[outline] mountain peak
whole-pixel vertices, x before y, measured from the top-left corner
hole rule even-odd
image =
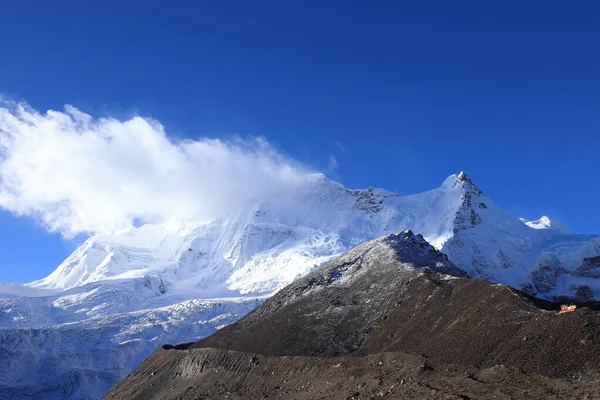
[[[443,182],[442,187],[447,188],[458,187],[462,188],[466,191],[473,191],[477,192],[481,194],[482,192],[476,184],[475,185],[469,175],[462,171],[458,174],[452,174]]]
[[[474,196],[479,196],[483,195],[483,191],[478,187],[464,171],[461,171],[456,178],[456,184],[461,186],[466,194],[470,194]]]
[[[469,176],[463,171],[462,171],[458,174],[457,179],[458,181],[472,183],[472,182]]]
[[[568,228],[556,221],[547,216],[543,215],[540,219],[536,220],[529,220],[522,218],[519,219],[532,229],[544,230],[548,229],[561,231],[565,232],[569,232]]]
[[[320,288],[344,284],[358,279],[373,266],[379,268],[380,264],[391,265],[397,263],[410,264],[413,272],[418,270],[458,277],[468,277],[468,274],[454,265],[447,256],[436,249],[419,234],[415,234],[410,230],[401,230],[396,233],[383,236],[360,245],[345,253],[318,270],[311,273],[297,281],[296,286],[304,291],[310,291]],[[370,272],[376,275],[376,270]]]

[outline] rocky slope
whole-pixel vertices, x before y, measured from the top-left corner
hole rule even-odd
[[[293,357],[259,356],[253,361],[255,354],[207,348],[188,350],[158,349],[126,381],[129,386],[119,385],[104,398],[111,399],[262,399],[268,398],[310,400],[325,399],[371,399],[375,398],[433,400],[500,399],[536,400],[543,399],[555,400],[562,399],[576,400],[600,398],[596,375],[584,375],[575,379],[551,378],[535,374],[526,374],[514,368],[501,365],[485,368],[481,368],[442,362],[434,358],[399,352],[380,353],[366,356],[312,357]]]
[[[301,188],[284,199],[259,201],[221,220],[172,220],[157,224],[150,224],[112,235],[99,235],[90,238],[46,278],[27,285],[0,284],[0,370],[11,370],[12,374],[0,374],[0,391],[18,391],[31,394],[43,387],[47,398],[97,398],[162,343],[193,341],[213,333],[217,328],[236,320],[282,288],[347,250],[374,238],[408,228],[422,235],[467,274],[493,282],[506,284],[545,299],[568,297],[583,301],[600,298],[600,236],[575,234],[546,217],[536,221],[519,220],[496,205],[462,172],[447,178],[439,188],[417,195],[399,196],[382,189],[351,190],[318,174],[308,177]],[[84,342],[87,335],[95,338],[89,345],[74,347],[71,342]],[[100,348],[105,356],[99,359],[92,355]]]
[[[417,399],[428,398],[594,398],[600,395],[597,381],[600,376],[600,313],[587,309],[558,316],[553,304],[533,299],[508,287],[470,278],[420,236],[406,231],[361,245],[285,288],[239,321],[192,345],[161,348],[106,395],[106,399],[245,398],[275,397],[347,399],[386,396]]]

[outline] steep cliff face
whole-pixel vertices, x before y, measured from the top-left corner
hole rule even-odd
[[[207,396],[212,398],[278,396],[339,399],[368,397],[374,395],[417,399],[430,398],[479,398],[483,396],[534,398],[556,395],[594,396],[599,394],[596,380],[600,374],[600,314],[586,309],[562,316],[550,309],[556,305],[533,299],[508,287],[470,278],[419,235],[404,231],[360,245],[283,289],[239,321],[194,344],[160,349],[106,395],[107,399],[197,398]]]

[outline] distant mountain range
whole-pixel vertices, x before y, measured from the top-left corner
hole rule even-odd
[[[536,221],[523,220],[509,214],[487,198],[465,173],[447,177],[440,188],[416,195],[400,196],[382,189],[350,190],[320,174],[311,175],[301,187],[284,199],[258,201],[227,218],[211,220],[172,220],[159,224],[149,224],[113,235],[99,235],[91,237],[46,278],[26,285],[0,284],[0,370],[10,372],[0,375],[0,393],[22,393],[26,398],[45,392],[46,398],[97,398],[133,369],[153,350],[164,343],[189,342],[206,336],[241,317],[277,291],[351,248],[374,238],[407,229],[420,234],[468,276],[507,285],[543,299],[569,298],[582,303],[600,298],[600,236],[576,234],[546,217]]]

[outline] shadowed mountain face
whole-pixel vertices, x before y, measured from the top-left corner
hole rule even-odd
[[[583,309],[569,314],[557,315],[554,304],[534,300],[510,288],[469,278],[421,237],[410,232],[401,232],[362,244],[285,288],[239,321],[192,345],[158,350],[127,378],[107,394],[107,398],[205,398],[284,396],[291,398],[362,398],[377,394],[407,398],[464,398],[488,396],[499,398],[535,398],[600,396],[597,380],[600,375],[600,316],[594,311]]]

